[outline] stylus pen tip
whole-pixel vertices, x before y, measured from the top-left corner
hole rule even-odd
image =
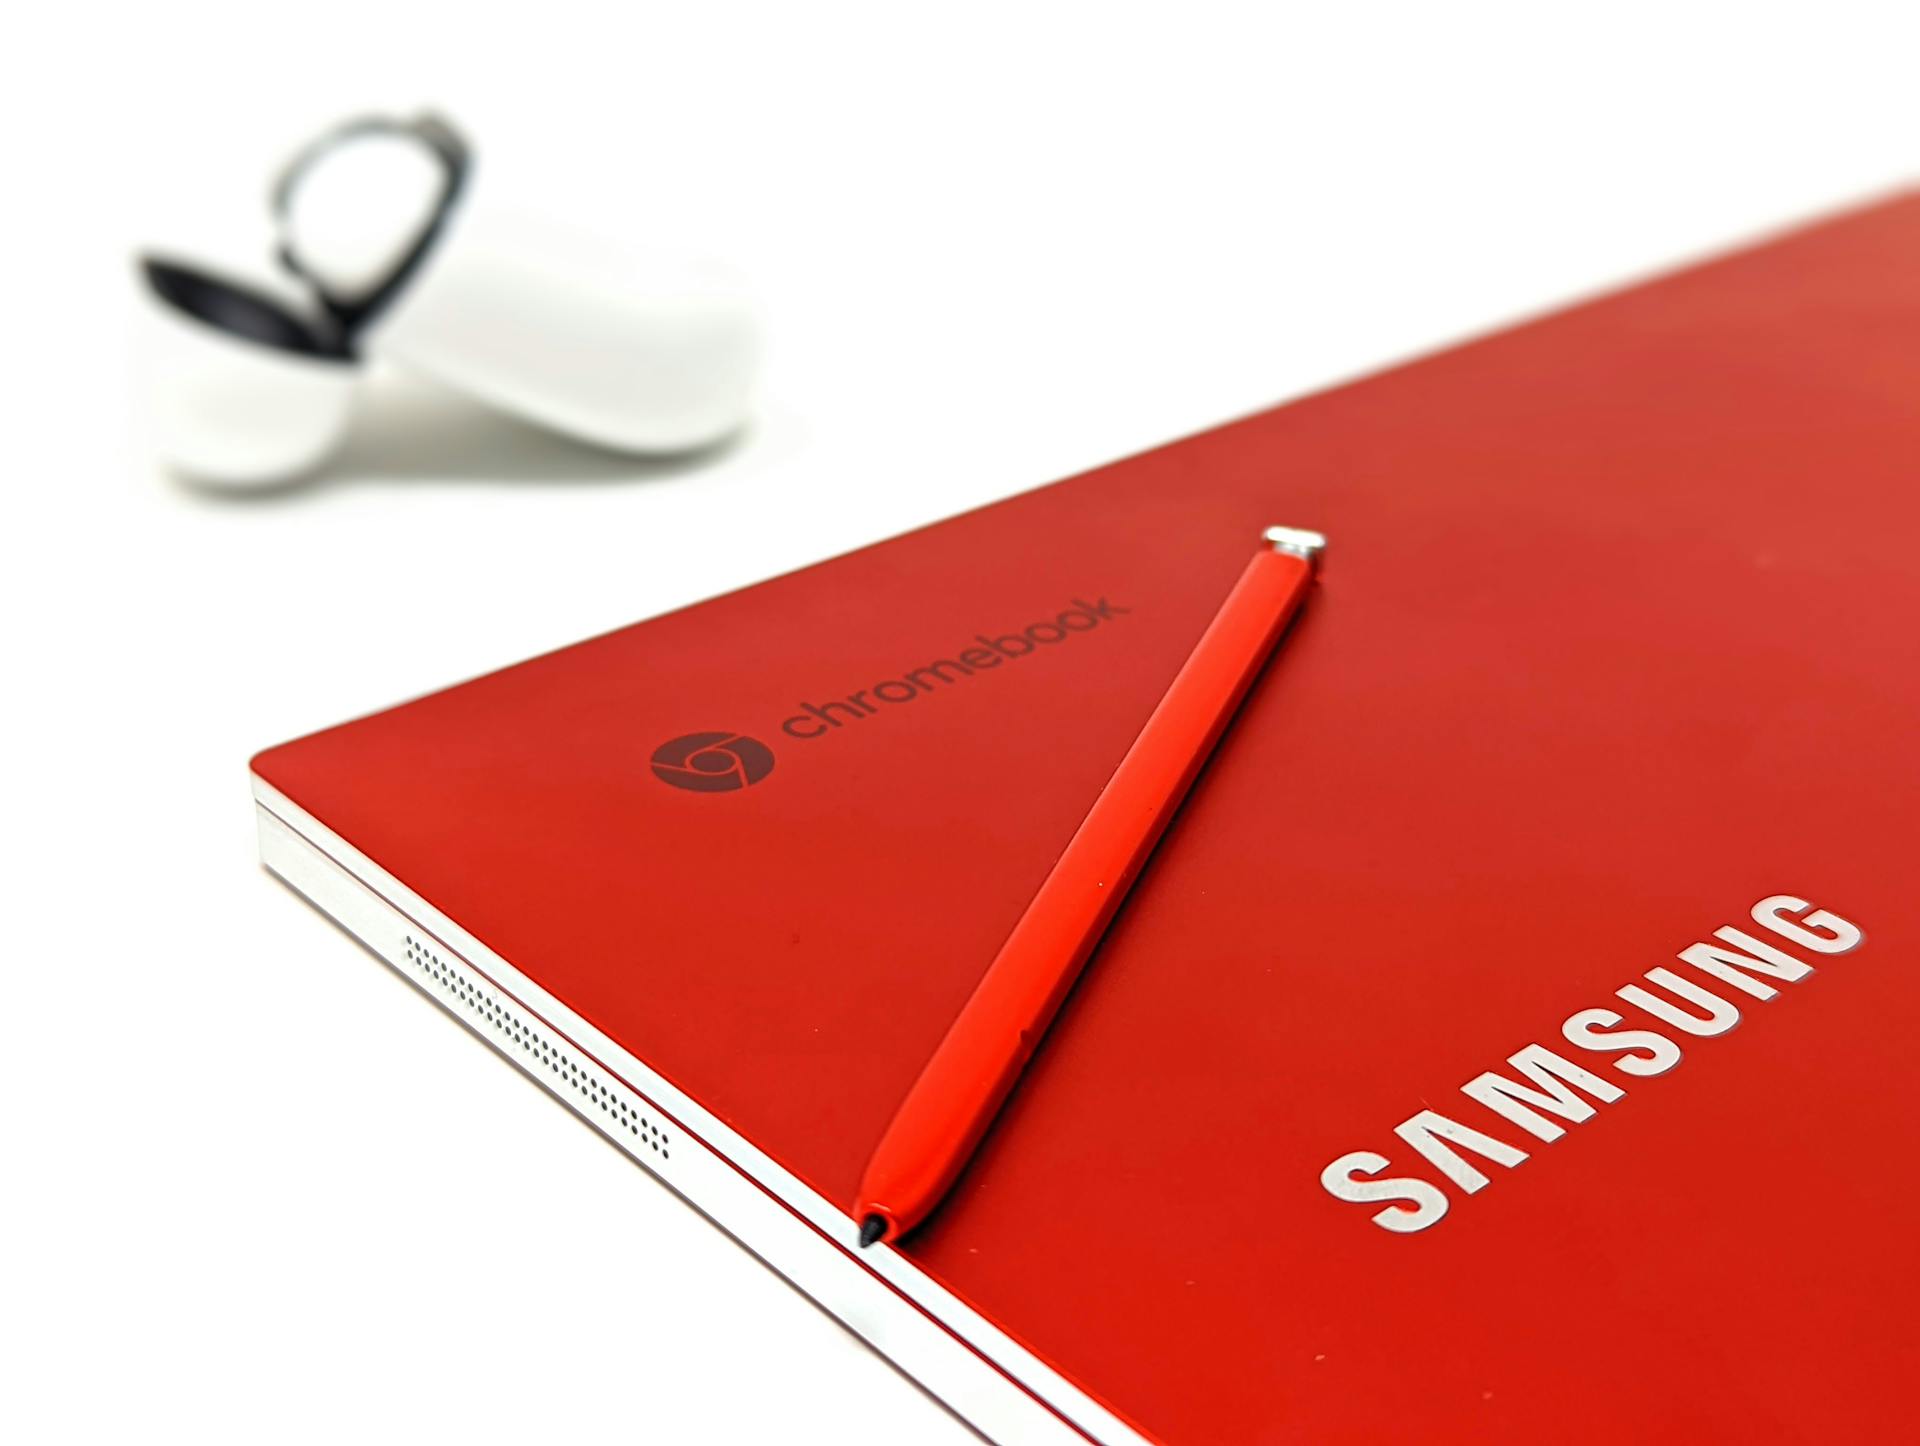
[[[859,1233],[859,1243],[862,1248],[867,1248],[884,1237],[888,1229],[888,1223],[885,1218],[877,1214],[866,1216]]]

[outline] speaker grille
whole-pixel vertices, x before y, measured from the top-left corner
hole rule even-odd
[[[404,935],[404,958],[420,983],[448,1009],[491,1038],[496,1047],[548,1084],[555,1094],[571,1093],[575,1107],[617,1138],[624,1135],[632,1152],[646,1151],[663,1161],[671,1158],[671,1135],[652,1119],[644,1101],[564,1042],[529,1019],[492,985],[456,960],[447,958],[420,937]]]

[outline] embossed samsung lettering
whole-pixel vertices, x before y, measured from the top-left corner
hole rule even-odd
[[[1680,1064],[1684,1051],[1671,1032],[1698,1039],[1725,1035],[1740,1023],[1742,1007],[1726,991],[1764,1002],[1778,996],[1780,984],[1800,982],[1815,966],[1742,929],[1728,926],[1678,952],[1677,960],[1706,976],[1708,983],[1661,966],[1616,991],[1616,997],[1670,1032],[1639,1024],[1611,1007],[1586,1008],[1569,1015],[1559,1027],[1560,1038],[1577,1050],[1618,1057],[1593,1063],[1636,1079],[1660,1076]],[[1485,1071],[1461,1087],[1461,1095],[1497,1119],[1474,1115],[1472,1123],[1426,1107],[1391,1131],[1442,1179],[1467,1196],[1491,1183],[1486,1166],[1512,1170],[1529,1158],[1529,1151],[1486,1130],[1512,1127],[1540,1141],[1553,1142],[1626,1094],[1625,1086],[1539,1043],[1530,1043],[1508,1057],[1503,1071]],[[1387,1231],[1403,1234],[1424,1231],[1445,1217],[1453,1203],[1441,1185],[1418,1174],[1381,1175],[1396,1166],[1388,1155],[1361,1149],[1341,1155],[1319,1176],[1323,1188],[1341,1201],[1382,1205],[1371,1221]],[[1819,957],[1845,954],[1864,942],[1860,927],[1795,895],[1774,895],[1752,906],[1751,920],[1778,939]]]

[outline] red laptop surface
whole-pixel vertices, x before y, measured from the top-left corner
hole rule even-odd
[[[839,1290],[902,1303],[900,1359],[993,1435],[1189,1442],[1873,1442],[1908,1438],[1920,1351],[1920,1089],[1920,197],[1910,196],[263,753],[253,764],[267,825],[340,885],[294,880],[337,914],[376,898],[407,925],[356,928],[389,958],[483,1000],[493,1041],[557,1093],[563,1047],[594,1080],[565,1098],[723,1222],[703,1191],[757,1190],[805,1260],[789,1273],[892,1351]],[[845,1210],[887,1120],[1269,524],[1321,529],[1331,540],[1315,593],[1206,769],[957,1192],[918,1235],[862,1254]],[[942,1386],[941,1340],[981,1393]]]

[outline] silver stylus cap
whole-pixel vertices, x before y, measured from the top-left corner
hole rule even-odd
[[[1323,534],[1310,530],[1281,526],[1268,527],[1263,534],[1264,540],[1276,550],[1299,556],[1311,562],[1316,560],[1319,553],[1325,549],[1328,541]]]

